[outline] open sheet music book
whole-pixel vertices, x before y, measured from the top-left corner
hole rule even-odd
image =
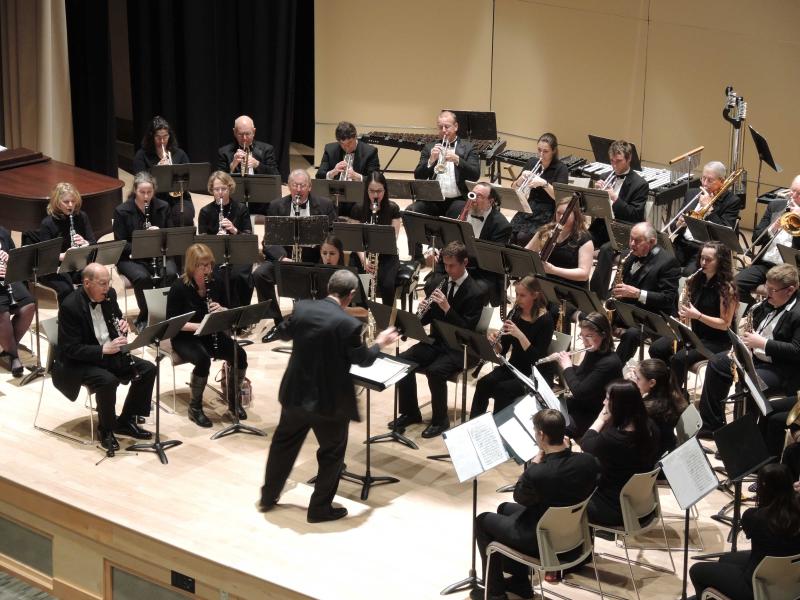
[[[497,427],[491,414],[486,413],[443,433],[443,438],[460,482],[467,481],[496,466],[506,461],[509,457]]]
[[[516,463],[521,464],[530,460],[538,454],[539,449],[534,439],[534,432],[532,420],[532,416],[540,410],[539,402],[535,396],[529,394],[493,416],[499,432]]]
[[[685,511],[717,488],[719,482],[711,466],[705,453],[696,437],[692,437],[659,461],[662,469],[681,508]]]
[[[409,369],[409,365],[395,360],[387,356],[379,356],[371,366],[367,367],[361,367],[357,365],[351,365],[350,374],[361,379],[365,380],[388,387],[405,377]]]

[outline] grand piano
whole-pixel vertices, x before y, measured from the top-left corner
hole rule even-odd
[[[0,150],[0,224],[9,230],[24,231],[37,228],[45,216],[51,190],[59,181],[71,182],[80,192],[82,199],[82,209],[89,217],[93,231],[98,237],[112,231],[111,221],[114,209],[122,200],[123,181],[54,160],[38,152],[24,148]]]

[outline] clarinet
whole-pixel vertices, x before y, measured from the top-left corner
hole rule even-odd
[[[154,287],[157,287],[156,282],[160,284],[161,278],[158,269],[157,258],[153,257],[151,260],[151,266],[153,270],[153,283]],[[145,201],[144,208],[144,229],[146,230],[150,229],[151,225],[150,218],[150,203]]]
[[[110,338],[111,339],[117,339],[121,335],[119,330],[118,323],[119,320],[113,314],[113,312],[109,304],[109,316],[106,320],[106,324]],[[137,381],[141,378],[141,374],[139,373],[132,355],[129,351],[120,351],[121,356],[127,360],[132,373],[131,381]],[[103,302],[110,302],[110,301],[107,295]]]
[[[222,225],[222,221],[225,219],[222,198],[219,198],[218,206],[219,210],[218,217],[218,234],[226,234],[227,232]]]
[[[205,298],[208,312],[211,313],[211,304],[212,300],[211,295],[210,279],[208,275],[204,276],[204,281],[206,289],[206,293]],[[218,333],[212,334],[212,342],[215,353],[219,350]]]
[[[12,284],[6,283],[5,281],[5,277],[0,278],[0,288],[7,294],[9,302],[9,309],[14,310],[17,306],[17,302],[14,297],[13,293]],[[0,266],[7,267],[7,259],[2,259],[0,262]],[[2,246],[0,243],[0,250],[2,250]]]
[[[74,225],[74,217],[72,213],[68,214],[69,222],[70,248],[78,246],[75,242],[76,232]]]

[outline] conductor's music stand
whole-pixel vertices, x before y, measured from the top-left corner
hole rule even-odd
[[[261,204],[268,205],[274,200],[280,199],[282,196],[281,180],[279,175],[244,175],[231,175],[236,185],[236,189],[231,195],[232,199],[236,200],[244,204],[249,211],[249,204]]]
[[[50,240],[8,250],[8,258],[5,279],[6,283],[9,287],[12,283],[32,280],[31,293],[33,297],[35,310],[36,351],[37,363],[20,381],[20,385],[24,385],[40,376],[44,376],[45,372],[41,365],[40,326],[38,301],[35,292],[39,276],[48,275],[57,272],[62,241],[60,237]]]
[[[212,169],[207,161],[203,163],[190,163],[153,166],[150,171],[156,181],[157,189],[163,192],[180,192],[179,209],[181,217],[181,225],[184,225],[184,192],[189,191],[200,193],[207,193],[208,178]]]
[[[322,179],[312,179],[311,194],[330,199],[338,209],[339,203],[356,204],[360,204],[364,198],[364,189],[365,183],[362,181],[346,181]]]
[[[757,175],[756,199],[760,197],[760,193],[761,175],[763,163],[765,163],[772,168],[775,172],[779,173],[783,170],[781,166],[776,163],[773,157],[767,141],[764,137],[751,126],[748,126],[756,148],[759,159],[759,165]],[[758,213],[757,207],[754,212],[753,229],[757,227]]]
[[[160,351],[160,343],[170,339],[179,333],[181,329],[194,315],[193,311],[145,327],[133,342],[122,347],[122,351],[129,351],[154,344],[156,349],[156,397],[157,401],[160,395],[160,362],[164,356]],[[160,409],[161,403],[159,399],[156,404],[156,417],[155,421],[156,427],[152,443],[137,443],[127,447],[128,452],[140,450],[153,452],[157,454],[162,464],[167,464],[168,460],[165,451],[183,443],[178,440],[171,440],[161,441],[160,434]]]

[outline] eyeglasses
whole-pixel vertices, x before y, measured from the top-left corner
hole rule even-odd
[[[229,188],[226,186],[224,187],[218,187],[212,188],[212,192],[215,193],[222,193],[226,191],[228,191]]]
[[[765,286],[765,292],[767,296],[771,295],[789,288],[793,286],[785,286],[781,288],[772,288],[768,286]]]

